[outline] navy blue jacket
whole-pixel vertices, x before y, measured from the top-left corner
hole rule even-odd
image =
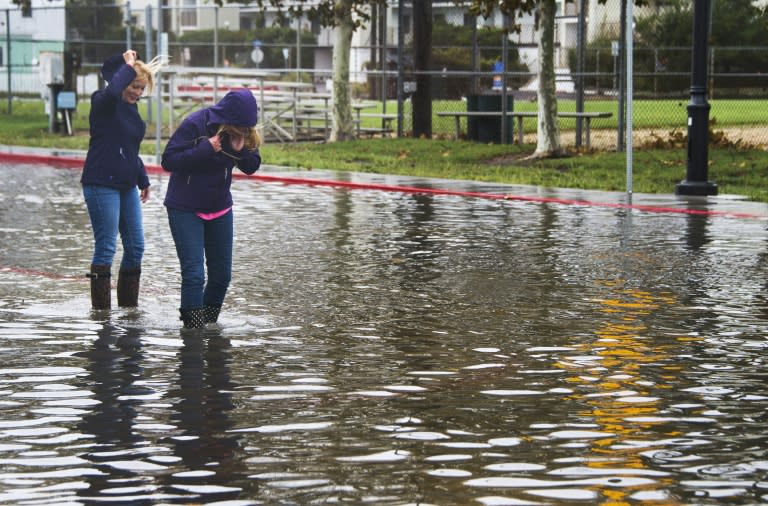
[[[231,186],[233,169],[236,165],[243,173],[252,174],[258,170],[261,164],[260,151],[243,148],[239,153],[233,150],[225,135],[222,139],[222,151],[215,152],[208,139],[214,136],[222,124],[244,127],[254,127],[257,120],[257,106],[251,90],[241,89],[228,92],[216,105],[194,112],[185,118],[171,137],[163,153],[161,162],[163,169],[171,173],[164,203],[169,208],[183,211],[208,213],[220,211],[232,206]]]
[[[135,70],[127,64],[122,64],[116,71],[105,88],[94,92],[91,97],[91,109],[89,118],[90,128],[90,141],[81,179],[81,183],[91,185],[100,185],[120,189],[127,189],[138,186],[142,190],[150,185],[144,164],[139,155],[139,146],[144,137],[146,126],[140,115],[136,104],[130,104],[122,100],[122,94],[125,88],[130,85],[136,76]]]

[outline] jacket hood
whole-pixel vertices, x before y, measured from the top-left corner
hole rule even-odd
[[[104,62],[100,70],[101,76],[106,82],[111,82],[114,75],[121,66],[125,64],[125,60],[121,52],[110,56]]]
[[[258,108],[255,98],[250,90],[244,88],[228,92],[219,102],[209,108],[209,119],[211,123],[220,124],[225,124],[242,127],[254,127],[258,119]]]

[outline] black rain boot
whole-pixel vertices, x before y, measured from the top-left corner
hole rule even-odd
[[[216,323],[218,319],[222,306],[223,305],[209,305],[204,308],[204,317],[205,323]]]
[[[205,312],[204,308],[195,308],[191,309],[180,309],[181,314],[180,318],[183,322],[184,328],[203,328],[205,324]]]
[[[92,264],[90,271],[86,276],[90,278],[92,308],[96,310],[107,310],[111,309],[111,265],[96,265]]]
[[[138,307],[138,298],[140,283],[141,267],[135,268],[120,270],[118,275],[117,288],[117,301],[119,307]]]

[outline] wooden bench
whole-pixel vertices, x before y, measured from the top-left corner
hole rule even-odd
[[[468,118],[472,117],[487,118],[502,118],[502,111],[441,111],[436,113],[439,117],[454,117],[455,121],[455,138],[458,139],[461,133],[461,118],[464,117]],[[608,118],[612,116],[612,112],[558,112],[557,116],[564,118],[580,118],[585,120],[585,138],[587,150],[591,147],[590,138],[590,134],[591,120],[595,118]],[[538,117],[538,112],[530,111],[508,111],[505,115],[516,119],[517,127],[517,143],[522,145],[524,132],[523,127],[523,118]]]

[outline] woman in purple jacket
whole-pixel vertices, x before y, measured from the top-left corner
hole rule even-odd
[[[103,63],[100,76],[108,83],[105,88],[94,92],[91,97],[90,126],[90,140],[81,180],[83,192],[94,234],[95,246],[90,269],[92,308],[97,309],[111,309],[111,265],[115,256],[118,231],[121,237],[123,249],[117,284],[118,306],[135,307],[138,303],[139,282],[144,245],[141,204],[149,199],[150,185],[146,170],[139,154],[139,147],[145,133],[145,124],[138,111],[137,103],[145,90],[152,90],[157,72],[163,64],[159,57],[146,64],[139,60],[136,51],[129,50],[112,56]]]
[[[229,91],[217,104],[189,115],[180,125],[167,144],[162,157],[162,166],[170,175],[165,201],[170,226],[181,268],[181,294],[180,313],[184,328],[198,328],[217,321],[231,279],[233,240],[233,203],[230,189],[234,166],[247,174],[254,174],[262,164],[258,147],[262,142],[255,128],[257,121],[257,104],[252,92],[246,89]]]

